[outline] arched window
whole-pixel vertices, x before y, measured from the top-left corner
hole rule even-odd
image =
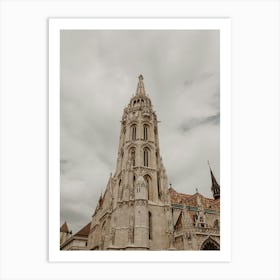
[[[208,237],[203,243],[200,250],[220,250],[220,245],[210,237]]]
[[[145,141],[148,140],[148,125],[144,125],[144,139]]]
[[[132,128],[132,140],[135,141],[136,139],[136,125],[133,125]]]
[[[152,215],[150,211],[148,212],[149,218],[149,240],[152,240]]]
[[[135,149],[132,149],[131,152],[131,156],[132,166],[135,166]]]
[[[160,178],[158,173],[157,176],[157,181],[158,195],[159,200],[161,197],[160,183]]]
[[[147,186],[148,198],[148,200],[152,200],[152,194],[151,181],[151,177],[149,175],[145,175],[144,178],[146,182]]]
[[[146,148],[144,148],[144,156],[143,154],[144,158],[143,156],[144,162],[144,166],[148,167],[148,149]]]

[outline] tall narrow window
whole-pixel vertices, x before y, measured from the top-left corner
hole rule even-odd
[[[132,140],[135,141],[136,139],[136,125],[132,126]]]
[[[144,125],[144,139],[145,141],[148,140],[148,126],[146,125]]]
[[[160,200],[161,196],[160,185],[160,179],[158,174],[157,179],[157,183],[158,193],[158,197]]]
[[[146,147],[144,150],[144,166],[148,167],[148,150]]]
[[[149,175],[145,175],[144,178],[146,182],[147,186],[148,196],[148,200],[152,200],[152,195],[151,191],[152,193],[151,184],[151,177]]]
[[[135,166],[135,149],[132,149],[131,154],[132,167],[133,166]]]
[[[152,240],[152,216],[151,212],[148,212],[149,216],[149,240]]]

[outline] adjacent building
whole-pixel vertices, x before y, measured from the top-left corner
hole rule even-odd
[[[81,229],[75,234],[72,237],[72,232],[65,238],[60,240],[60,250],[87,250],[87,244],[90,227],[91,223],[89,223]],[[68,227],[66,221],[62,226],[60,230],[60,232],[61,236],[66,233],[65,230],[69,231],[68,230]]]

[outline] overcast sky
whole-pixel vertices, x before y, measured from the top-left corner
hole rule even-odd
[[[211,180],[207,160],[209,160],[216,178],[220,181],[220,62],[219,31],[72,31],[61,31],[61,214],[61,224],[66,220],[73,233],[90,221],[100,195],[104,191],[111,172],[115,172],[121,118],[124,108],[135,93],[139,74],[143,74],[146,92],[150,97],[159,121],[159,132],[160,150],[169,180],[173,188],[180,192],[194,194],[196,187],[201,194],[211,198]]]

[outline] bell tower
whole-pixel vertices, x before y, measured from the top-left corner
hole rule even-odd
[[[131,99],[128,105],[124,110],[122,118],[118,153],[117,166],[115,176],[119,176],[122,183],[122,186],[119,191],[118,197],[122,199],[126,197],[124,190],[127,186],[126,185],[132,186],[139,175],[142,175],[147,184],[148,196],[148,200],[154,202],[163,201],[165,192],[168,185],[164,167],[161,160],[159,147],[158,128],[158,124],[157,117],[153,109],[151,101],[149,97],[146,93],[143,81],[143,76],[139,74],[136,93]]]
[[[112,232],[114,232],[114,244],[111,248],[117,247],[122,248],[145,249],[168,248],[168,239],[171,233],[173,234],[172,227],[171,207],[166,172],[161,159],[160,154],[157,117],[155,113],[150,99],[146,92],[143,80],[143,75],[139,75],[136,91],[123,112],[121,124],[116,171],[113,177],[114,186],[113,191],[113,195]],[[161,240],[161,244],[157,244],[158,240]],[[158,236],[162,237],[159,239],[155,238]],[[163,246],[162,242],[167,242]]]

